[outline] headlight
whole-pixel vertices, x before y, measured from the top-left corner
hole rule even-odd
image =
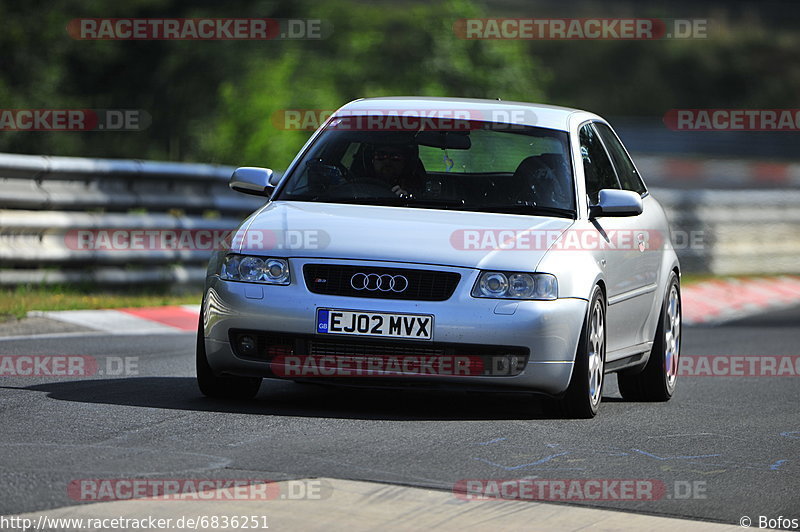
[[[490,272],[482,272],[479,277],[472,291],[472,297],[494,298],[550,300],[557,299],[558,293],[556,277],[550,274],[540,273]]]
[[[288,285],[290,281],[289,265],[287,259],[269,258],[229,254],[224,259],[219,277],[225,280],[240,281],[258,283]]]
[[[491,272],[482,274],[478,282],[478,293],[484,297],[503,297],[507,292],[509,287],[508,278],[503,273]]]

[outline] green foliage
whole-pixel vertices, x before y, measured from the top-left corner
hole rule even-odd
[[[758,26],[726,26],[721,22],[711,26],[708,38],[647,41],[599,41],[595,42],[531,41],[529,47],[555,75],[550,94],[553,104],[589,109],[601,115],[614,116],[661,116],[671,108],[795,108],[800,87],[800,38],[797,33],[770,32]]]
[[[446,2],[331,0],[192,2],[185,0],[127,0],[121,3],[98,0],[30,0],[0,5],[4,29],[0,36],[0,101],[3,109],[46,108],[142,109],[152,115],[152,124],[145,131],[65,133],[0,132],[0,152],[203,161],[284,168],[310,132],[277,128],[273,114],[284,109],[332,110],[355,98],[390,95],[455,96],[546,102],[589,109],[604,115],[662,116],[667,109],[693,107],[794,108],[800,88],[800,40],[796,31],[769,31],[755,22],[715,26],[708,39],[649,41],[538,41],[468,40],[456,38],[452,28],[456,19],[504,15],[480,9],[474,0],[450,0]],[[71,39],[65,28],[69,20],[82,17],[260,17],[321,19],[334,28],[328,39],[300,41],[83,41]],[[517,16],[531,16],[529,7]]]
[[[277,56],[255,58],[238,82],[225,82],[221,88],[221,104],[214,127],[206,135],[203,142],[205,158],[229,163],[255,164],[284,169],[310,133],[283,129],[271,119],[282,109],[332,110],[356,98],[394,95],[449,96],[535,100],[542,99],[547,76],[534,58],[526,54],[522,43],[514,41],[468,41],[457,38],[452,30],[453,21],[464,16],[481,16],[480,12],[465,1],[421,5],[395,4],[361,4],[355,10],[350,0],[338,0],[315,6],[313,14],[333,25],[333,33],[327,40],[284,42]]]

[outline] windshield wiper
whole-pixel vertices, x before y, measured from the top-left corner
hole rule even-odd
[[[386,197],[349,197],[345,198],[329,197],[318,197],[313,200],[316,201],[327,203],[349,204],[368,205],[380,205],[393,206],[403,203],[397,201],[403,198],[399,198],[384,196]]]
[[[432,199],[407,197],[405,198],[400,198],[403,206],[412,207],[420,206],[423,207],[439,207],[450,208],[448,207],[463,208],[465,205],[465,201],[460,199]]]
[[[513,214],[536,215],[540,214],[575,219],[576,215],[574,210],[556,207],[534,205],[529,203],[523,204],[492,204],[476,206],[474,210],[479,210],[484,212],[505,213]]]
[[[401,207],[441,207],[445,208],[452,207],[462,208],[465,204],[464,200],[455,200],[433,199],[420,198],[396,196],[387,196],[383,197],[374,197],[326,198],[322,197],[314,198],[314,201],[319,201],[329,203],[362,204],[367,205],[377,205]]]

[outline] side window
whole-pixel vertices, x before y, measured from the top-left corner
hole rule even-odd
[[[594,125],[610,154],[617,172],[620,184],[623,189],[633,191],[641,194],[646,191],[644,185],[633,164],[622,145],[614,133],[608,125],[601,123],[595,123]]]
[[[599,191],[603,189],[620,189],[617,178],[610,160],[595,130],[589,123],[581,128],[579,135],[580,149],[586,181],[586,190],[592,204],[597,203]]]

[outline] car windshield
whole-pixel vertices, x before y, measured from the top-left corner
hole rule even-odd
[[[574,217],[575,201],[567,133],[560,131],[535,127],[471,121],[457,123],[427,119],[415,129],[352,127],[356,122],[336,119],[323,131],[292,172],[274,200],[285,200],[393,206]],[[367,117],[358,117],[361,124],[379,123]]]

